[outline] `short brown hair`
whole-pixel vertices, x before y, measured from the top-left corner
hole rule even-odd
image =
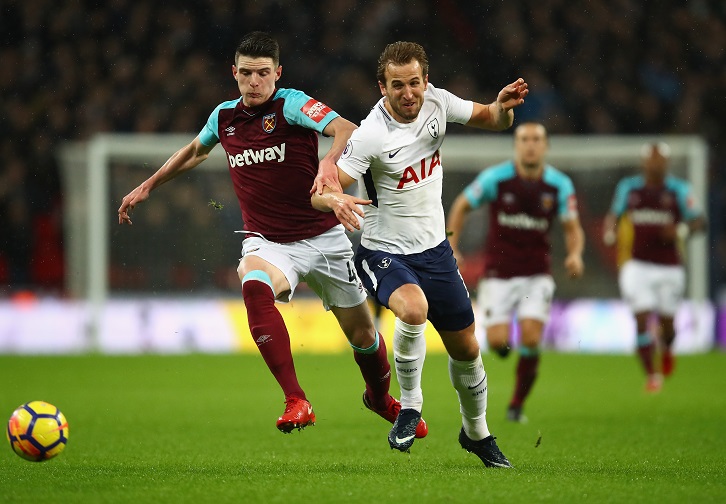
[[[271,58],[275,66],[279,66],[279,56],[280,50],[278,42],[269,33],[258,31],[254,31],[245,35],[236,49],[235,58],[235,66],[240,55],[253,58],[260,58],[267,57]]]
[[[414,60],[418,61],[424,77],[428,74],[428,58],[424,49],[422,46],[414,42],[397,41],[386,46],[386,47],[379,57],[378,61],[377,78],[380,83],[386,84],[385,70],[389,64],[400,65],[405,65]]]

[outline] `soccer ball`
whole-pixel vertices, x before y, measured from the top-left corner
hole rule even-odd
[[[7,424],[7,437],[14,452],[24,459],[37,462],[47,460],[56,456],[65,448],[69,435],[69,430],[67,420],[57,407],[42,401],[33,401],[20,406],[14,411]]]

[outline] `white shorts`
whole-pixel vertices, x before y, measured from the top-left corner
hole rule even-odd
[[[488,326],[510,322],[515,309],[518,319],[535,319],[546,323],[548,321],[555,285],[553,278],[549,275],[541,275],[515,277],[508,279],[490,278],[484,279],[479,283],[477,303],[484,314],[484,325]]]
[[[242,256],[257,256],[273,265],[283,272],[292,289],[285,295],[276,299],[281,302],[290,302],[297,286],[303,280],[319,296],[327,311],[332,307],[348,308],[360,305],[367,298],[362,284],[355,271],[352,246],[342,225],[337,225],[324,233],[315,237],[290,243],[278,243],[269,241],[253,233],[243,241]]]
[[[680,265],[663,265],[632,259],[622,265],[619,275],[619,283],[622,297],[634,313],[655,312],[664,315],[674,316],[685,291],[686,280],[685,269]]]

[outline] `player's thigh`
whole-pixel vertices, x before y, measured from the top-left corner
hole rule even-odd
[[[321,235],[303,242],[305,248],[304,253],[307,264],[307,269],[303,275],[303,279],[308,285],[321,299],[326,309],[336,308],[352,308],[361,305],[367,298],[362,284],[355,270],[353,262],[353,254],[350,242],[344,233],[342,226],[336,227]]]
[[[650,265],[641,261],[633,260],[629,260],[623,264],[619,273],[619,283],[621,294],[623,299],[634,313],[650,312],[658,308],[658,300],[655,288],[652,281],[652,277]]]
[[[520,324],[523,330],[529,327],[534,331],[539,325],[541,334],[541,327],[548,321],[550,313],[555,286],[553,278],[549,275],[537,275],[529,277],[524,277],[522,281],[519,296],[519,304],[517,312],[517,316],[520,321],[531,320],[531,324]],[[533,332],[530,336],[535,337]]]
[[[299,277],[294,260],[277,244],[257,238],[247,238],[243,243],[242,256],[237,271],[241,282],[250,271],[261,270],[270,277],[276,297],[283,301],[289,301],[299,281]],[[253,240],[259,242],[253,244]]]
[[[453,332],[466,331],[474,323],[474,315],[470,297],[452,254],[448,250],[436,259],[426,263],[421,269],[417,270],[420,280],[420,284],[428,302],[428,319],[440,334],[445,331]]]
[[[658,313],[673,318],[676,313],[685,292],[686,282],[685,269],[681,266],[666,266],[658,267],[654,273],[657,277],[656,281],[658,301]]]
[[[355,268],[367,292],[380,304],[390,309],[390,299],[393,293],[402,287],[410,284],[418,286],[419,280],[415,272],[396,255],[385,252],[369,250],[360,245],[355,256]],[[409,294],[408,289],[398,292],[403,295]]]
[[[509,327],[514,311],[518,303],[521,279],[517,278],[506,279],[492,278],[487,278],[480,281],[478,289],[477,303],[483,313],[483,320],[488,332],[490,327],[505,325]]]

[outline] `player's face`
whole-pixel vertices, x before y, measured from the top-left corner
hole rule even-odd
[[[548,148],[548,142],[545,129],[542,125],[536,124],[523,124],[518,127],[515,132],[514,144],[516,161],[526,168],[538,168],[543,165]]]
[[[428,84],[428,75],[424,76],[420,64],[416,59],[409,63],[401,66],[389,64],[385,70],[386,84],[379,82],[381,92],[390,108],[389,110],[398,122],[405,123],[413,122],[418,116],[424,101],[424,92]]]
[[[649,155],[643,159],[643,171],[646,178],[660,180],[666,177],[668,158],[662,155],[656,148],[651,150]]]
[[[282,67],[279,65],[275,67],[274,62],[271,58],[262,57],[256,58],[240,55],[237,60],[237,64],[232,67],[234,77],[238,84],[244,105],[252,107],[260,105],[268,100],[272,95],[275,89],[275,84],[281,75]]]

